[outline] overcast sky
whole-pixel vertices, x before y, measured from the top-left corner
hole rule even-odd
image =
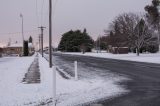
[[[144,12],[144,9],[145,5],[150,4],[152,0],[59,0],[55,3],[57,1],[55,0],[53,0],[53,7],[55,7],[55,4],[56,4],[56,8],[52,9],[55,9],[53,20],[53,44],[55,47],[58,43],[60,39],[62,34],[72,29],[74,30],[79,29],[84,30],[82,29],[86,28],[90,36],[92,36],[95,40],[97,36],[102,35],[104,34],[103,30],[107,28],[109,23],[119,14],[126,12],[133,12],[137,13]],[[9,41],[9,37],[11,40],[13,44],[15,41],[21,42],[22,40],[21,27],[21,22],[20,13],[22,13],[24,18],[24,31],[25,39],[28,39],[30,35],[34,38],[34,43],[38,42],[38,34],[40,34],[40,29],[39,31],[37,27],[42,25],[46,27],[45,31],[44,32],[44,40],[46,47],[48,43],[48,1],[50,0],[1,0],[0,7],[0,45],[5,44]]]

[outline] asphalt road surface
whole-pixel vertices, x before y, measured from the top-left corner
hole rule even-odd
[[[55,54],[53,55],[61,59],[67,63],[68,62],[74,61],[76,60],[83,63],[88,67],[94,67],[102,69],[109,70],[114,73],[117,73],[125,75],[126,75],[133,80],[128,80],[130,81],[119,83],[121,84],[131,91],[130,93],[113,98],[108,100],[108,99],[101,101],[98,102],[98,103],[103,105],[104,106],[160,106],[160,65],[158,64],[146,63],[138,62],[124,61],[122,60],[108,59],[85,56],[79,56],[63,54]]]

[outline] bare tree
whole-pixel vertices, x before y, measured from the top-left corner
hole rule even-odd
[[[141,48],[145,45],[153,43],[156,43],[155,36],[153,36],[152,31],[152,29],[151,31],[145,22],[144,19],[141,19],[134,29],[134,33],[132,35],[132,40],[134,41],[135,49],[136,47],[137,56],[139,56],[140,52],[140,48]]]
[[[111,24],[110,22],[109,29],[107,30],[105,30],[105,34],[109,36],[109,37],[106,38],[109,40],[106,40],[108,45],[111,45],[118,48],[121,47],[129,47],[129,49],[133,52],[134,52],[136,48],[138,52],[137,56],[138,54],[139,56],[140,49],[145,46],[148,45],[156,45],[155,41],[157,40],[154,32],[150,26],[148,22],[146,17],[144,16],[146,15],[140,15],[132,13],[125,13],[116,17],[115,19]],[[144,19],[144,20],[142,19],[143,17]]]
[[[110,22],[109,29],[107,30],[105,30],[105,34],[111,36],[109,37],[110,41],[110,43],[112,46],[121,47],[125,47],[123,46],[127,47],[132,48],[134,44],[133,40],[132,39],[132,35],[134,31],[134,29],[136,25],[139,21],[140,19],[138,15],[133,13],[125,13],[123,14],[122,14],[116,17],[115,19],[111,24]],[[114,33],[110,35],[110,32]]]

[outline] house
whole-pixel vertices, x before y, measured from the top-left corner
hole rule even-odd
[[[129,48],[127,47],[112,47],[112,49],[110,51],[111,53],[116,54],[128,54],[129,52]]]
[[[8,55],[11,55],[18,56],[22,55],[23,47],[23,45],[18,43],[13,43],[15,44],[12,44],[4,48],[4,53]]]

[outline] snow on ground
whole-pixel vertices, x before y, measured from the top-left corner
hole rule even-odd
[[[156,53],[152,54],[153,53],[140,54],[140,56],[137,56],[137,55],[133,53],[125,54],[116,54],[106,53],[102,52],[104,53],[84,53],[86,54],[78,53],[64,53],[67,54],[77,55],[90,56],[96,57],[107,58],[116,59],[125,60],[134,61],[141,62],[156,63],[160,64],[160,53]]]
[[[0,58],[0,106],[30,106],[45,105],[53,105],[48,103],[52,102],[51,101],[53,87],[52,82],[53,84],[52,77],[53,73],[53,69],[49,68],[48,62],[43,58],[39,55],[39,60],[41,76],[41,83],[39,84],[25,84],[21,83],[22,80],[29,67],[33,61],[34,60],[34,56],[32,57],[14,57]],[[125,93],[129,92],[115,83],[122,81],[126,78],[121,77],[117,77],[112,79],[111,76],[107,81],[100,78],[88,80],[80,80],[76,81],[73,79],[68,80],[61,77],[57,71],[56,81],[57,79],[57,106],[73,106],[91,102],[96,100],[105,98],[105,99],[116,96]]]
[[[24,101],[27,101],[32,98],[28,98],[28,100],[26,100],[26,97],[31,96],[30,91],[30,85],[25,85],[21,83],[22,80],[24,76],[24,74],[27,70],[34,58],[32,57],[13,57],[8,57],[4,58],[0,58],[0,106],[13,106],[17,104],[22,104],[26,102]]]
[[[32,57],[14,57],[0,58],[0,106],[33,106],[41,104],[43,104],[43,101],[47,100],[45,99],[50,99],[51,96],[52,98],[52,91],[50,87],[52,86],[50,77],[45,68],[47,68],[42,66],[41,68],[41,83],[39,84],[24,84],[23,85],[22,80],[29,67],[33,61],[34,60],[34,56]],[[40,64],[42,65],[42,63]]]
[[[80,80],[76,81],[73,79],[65,79],[61,77],[57,71],[56,76],[56,80],[57,86],[56,84],[57,98],[57,106],[71,106],[80,105],[86,103],[92,102],[97,100],[105,98],[105,99],[125,93],[129,92],[120,86],[115,83],[123,80],[127,80],[123,77],[120,77],[120,76],[116,78],[108,78],[108,80],[107,81],[100,78],[96,79],[86,80]],[[48,67],[48,63],[44,58],[42,59],[41,57],[41,63],[42,69],[40,70],[44,70],[45,68],[45,71],[48,77],[52,77],[53,74],[51,69],[46,67]],[[52,81],[49,82],[52,83]],[[49,85],[51,85],[50,83]]]

